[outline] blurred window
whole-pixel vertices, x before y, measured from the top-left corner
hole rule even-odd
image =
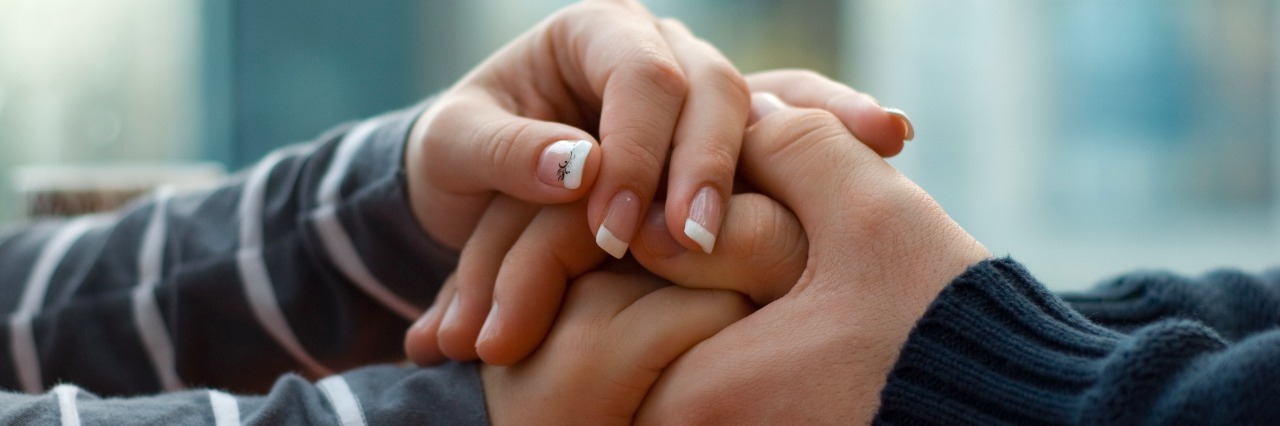
[[[1277,186],[1277,79],[1280,71],[1280,15],[1274,1],[1062,1],[980,0],[946,1],[908,0],[904,1],[849,1],[845,10],[845,38],[854,42],[843,56],[845,79],[912,114],[919,137],[894,164],[936,197],[958,222],[998,255],[1010,254],[1023,261],[1053,288],[1083,288],[1107,276],[1138,268],[1163,268],[1194,275],[1222,265],[1257,270],[1280,262],[1280,190]]]
[[[1082,288],[1106,276],[1144,266],[1195,274],[1220,265],[1256,269],[1280,263],[1280,84],[1280,6],[1266,0],[1168,2],[1157,0],[647,0],[656,15],[680,18],[747,72],[779,67],[813,67],[911,113],[919,137],[891,162],[936,197],[958,222],[996,253],[1015,255],[1056,289]],[[249,164],[274,147],[311,138],[339,122],[407,105],[442,89],[509,40],[573,0],[314,1],[303,7],[286,1],[8,0],[0,2],[0,223],[15,217],[11,172],[19,165],[51,166],[124,162],[218,161],[233,170]]]

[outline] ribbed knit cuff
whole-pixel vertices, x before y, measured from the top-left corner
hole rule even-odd
[[[947,424],[1072,423],[1080,411],[1081,394],[1098,380],[1099,361],[1113,351],[1122,336],[1089,322],[1043,288],[1024,268],[1013,260],[1006,258],[985,261],[969,268],[938,296],[911,334],[886,382],[876,423],[897,424],[943,423]]]

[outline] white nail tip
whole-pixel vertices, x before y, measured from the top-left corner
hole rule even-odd
[[[759,97],[763,100],[768,102],[772,104],[778,108],[786,108],[786,103],[773,93],[769,92],[755,92],[754,95]]]
[[[706,254],[711,254],[715,244],[716,239],[716,235],[710,232],[700,224],[690,219],[686,219],[684,230],[685,234],[699,245]]]
[[[900,118],[906,124],[906,133],[903,140],[910,141],[914,139],[914,127],[910,119],[905,112],[897,108],[886,108],[888,107],[882,109],[889,114]]]
[[[596,236],[596,244],[603,249],[613,257],[620,259],[625,255],[628,248],[628,243],[622,241],[617,238],[609,231],[607,227],[601,226]]]
[[[592,143],[585,140],[579,140],[575,141],[561,141],[561,142],[574,144],[570,150],[569,158],[565,169],[565,173],[563,183],[565,188],[570,189],[576,189],[581,185],[582,173],[588,155],[592,148]]]

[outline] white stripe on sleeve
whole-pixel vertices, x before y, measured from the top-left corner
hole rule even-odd
[[[336,205],[341,199],[340,186],[350,167],[353,157],[383,121],[378,119],[371,119],[356,127],[346,135],[340,144],[320,184],[318,195],[319,206],[312,213],[316,229],[325,248],[337,268],[358,287],[373,298],[405,319],[412,321],[421,315],[422,309],[398,296],[383,284],[368,270],[336,214]]]
[[[31,325],[32,318],[41,308],[53,274],[72,245],[94,226],[105,221],[108,217],[100,216],[87,216],[69,222],[50,239],[42,250],[27,280],[17,311],[9,318],[10,336],[10,349],[20,384],[25,392],[35,394],[43,391],[40,363]]]
[[[153,212],[142,240],[138,263],[139,284],[135,287],[132,296],[133,320],[162,387],[166,391],[181,390],[185,387],[176,372],[174,349],[154,295],[154,289],[161,279],[164,249],[167,231],[167,220],[166,211],[171,192],[168,188],[163,188],[157,193],[153,206]]]
[[[215,420],[215,426],[239,426],[241,423],[239,409],[237,401],[230,395],[220,391],[214,390],[208,390],[211,409]]]
[[[236,258],[243,287],[255,317],[264,330],[287,352],[306,369],[316,375],[329,375],[331,371],[316,360],[306,351],[290,328],[284,315],[280,309],[269,274],[262,255],[262,218],[268,180],[272,170],[284,157],[296,150],[285,149],[273,152],[254,170],[245,184],[239,207],[240,231],[240,244]]]
[[[365,426],[366,422],[358,401],[345,380],[340,376],[336,375],[328,377],[317,382],[316,386],[320,388],[333,406],[335,414],[342,426]]]
[[[76,398],[79,388],[71,385],[63,384],[54,387],[52,391],[56,396],[56,400],[59,408],[60,422],[61,426],[80,426],[81,424]]]

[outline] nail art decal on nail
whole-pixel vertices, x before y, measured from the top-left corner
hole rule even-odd
[[[593,146],[590,142],[583,140],[577,140],[569,152],[569,158],[564,161],[560,168],[561,174],[560,180],[564,182],[564,186],[569,189],[576,189],[581,185],[582,173],[588,154]]]
[[[557,176],[559,181],[563,181],[566,175],[571,173],[567,168],[568,165],[574,158],[572,151],[570,153],[570,158],[561,163],[557,172]]]
[[[540,160],[538,174],[540,179],[544,182],[551,185],[558,185],[568,189],[576,189],[581,185],[583,172],[588,155],[592,148],[593,144],[585,140],[562,140],[554,143],[545,149]]]

